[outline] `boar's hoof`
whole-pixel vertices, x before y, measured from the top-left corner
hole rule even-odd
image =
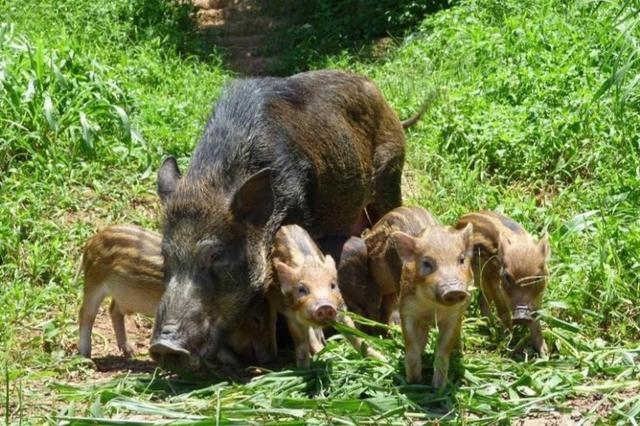
[[[198,366],[188,350],[184,349],[174,342],[167,340],[158,340],[152,344],[149,350],[151,357],[162,367],[167,369],[188,370],[193,369]]]
[[[335,320],[337,313],[336,308],[333,306],[328,304],[324,304],[317,307],[313,313],[313,317],[315,321],[322,324],[331,322]]]

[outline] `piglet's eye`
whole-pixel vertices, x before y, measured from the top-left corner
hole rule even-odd
[[[424,259],[421,263],[421,271],[420,271],[422,275],[428,275],[434,272],[434,266],[433,264],[430,260]]]
[[[466,259],[464,254],[461,254],[459,257],[459,262],[461,265],[465,263],[465,259]]]
[[[305,296],[309,294],[309,290],[308,289],[304,284],[300,283],[297,288],[298,294],[302,296]]]
[[[332,290],[336,290],[338,288],[337,283],[333,282],[331,284],[331,288]]]
[[[505,271],[502,273],[503,279],[506,284],[513,285],[515,284],[513,278],[508,272]]]

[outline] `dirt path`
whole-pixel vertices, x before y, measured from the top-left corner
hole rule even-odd
[[[275,30],[283,27],[287,23],[281,18],[275,18],[270,16],[261,9],[259,0],[192,0],[197,9],[196,20],[199,27],[218,46],[224,49],[228,54],[228,61],[230,68],[234,71],[244,75],[262,75],[266,73],[273,62],[277,60],[277,55],[266,53],[267,48]]]

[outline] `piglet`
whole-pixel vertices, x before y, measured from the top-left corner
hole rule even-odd
[[[277,234],[272,254],[272,262],[274,270],[274,280],[267,294],[272,309],[274,319],[276,311],[285,316],[294,343],[297,366],[309,367],[310,363],[310,355],[323,347],[314,329],[321,329],[336,321],[354,328],[354,322],[346,315],[344,303],[337,282],[337,274],[335,262],[331,256],[323,254],[308,233],[298,225],[288,225],[280,228]],[[367,356],[384,361],[385,357],[373,349],[366,346],[360,338],[349,334],[345,336],[355,349],[365,352]],[[275,339],[275,321],[272,321],[272,338]]]
[[[486,316],[491,314],[490,304],[493,304],[504,327],[510,328],[514,325],[527,325],[530,329],[534,348],[541,355],[545,356],[548,352],[541,330],[539,319],[534,316],[540,307],[543,295],[548,283],[548,262],[550,255],[550,249],[548,237],[536,242],[521,225],[510,218],[491,211],[481,211],[465,215],[458,221],[457,228],[464,228],[469,224],[473,224],[473,266],[476,285],[481,290],[480,305],[481,312]]]

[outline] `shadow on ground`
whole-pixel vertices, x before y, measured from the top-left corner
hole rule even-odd
[[[286,75],[320,66],[328,57],[345,52],[362,60],[375,59],[393,43],[393,39],[416,29],[426,15],[448,7],[449,0],[383,0],[372,2],[353,0],[196,0],[187,1],[166,0],[133,0],[121,18],[133,21],[132,39],[161,36],[165,47],[176,49],[181,54],[212,62],[222,57],[227,68],[241,75]]]
[[[422,409],[425,414],[439,420],[446,420],[449,414],[457,412],[458,401],[456,395],[458,391],[460,380],[464,374],[463,357],[459,354],[453,354],[450,359],[449,378],[449,384],[444,388],[439,390],[432,387],[431,383],[433,375],[433,369],[434,357],[433,353],[423,353],[422,360],[422,368],[423,378],[421,384],[396,383],[398,390],[419,407]],[[404,360],[401,360],[395,368],[404,378]]]

